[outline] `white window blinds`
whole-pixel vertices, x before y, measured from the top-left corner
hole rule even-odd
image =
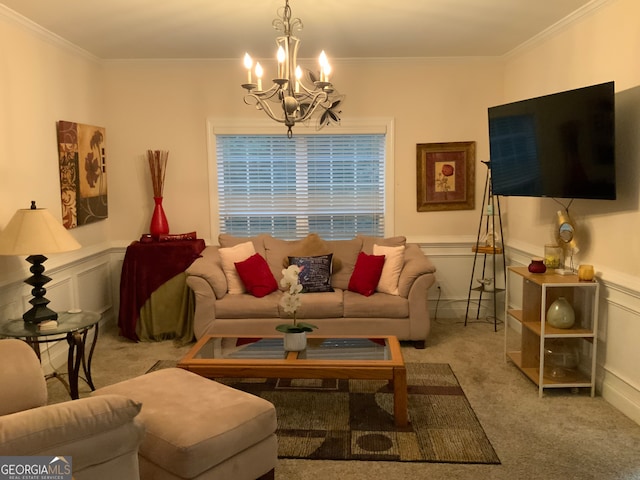
[[[357,233],[378,236],[384,236],[385,193],[384,188],[385,134],[338,135],[296,135],[290,139],[283,135],[216,135],[216,149],[220,232],[241,236],[250,236],[262,233],[270,233],[278,238],[289,239],[302,238],[312,231],[327,239],[350,239]]]

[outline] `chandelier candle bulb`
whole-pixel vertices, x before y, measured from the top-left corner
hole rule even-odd
[[[285,52],[282,46],[279,46],[277,53],[278,71],[278,78],[282,79],[286,78],[285,73]]]
[[[262,83],[263,69],[258,61],[256,64],[255,71],[257,79],[257,89],[258,91],[262,91]]]
[[[295,88],[295,93],[299,93],[300,89],[300,81],[302,77],[302,71],[300,67],[301,66],[297,66],[295,72],[296,79]]]
[[[319,58],[320,70],[320,82],[325,82],[327,81],[326,72],[326,68],[328,64],[328,61],[325,53],[324,50],[322,50]]]
[[[252,83],[252,76],[251,72],[253,64],[253,62],[251,58],[248,53],[245,53],[244,60],[244,65],[247,70],[247,83],[250,84]]]

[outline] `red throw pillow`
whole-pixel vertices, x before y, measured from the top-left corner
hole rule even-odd
[[[369,255],[360,251],[353,272],[348,285],[348,290],[359,293],[367,297],[373,294],[375,291],[381,276],[385,260],[385,255]]]
[[[240,262],[234,262],[237,272],[245,286],[246,290],[254,296],[260,298],[265,296],[278,289],[277,282],[272,273],[265,259],[260,254],[256,253],[245,260]]]

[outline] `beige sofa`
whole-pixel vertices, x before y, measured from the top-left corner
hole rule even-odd
[[[312,256],[331,253],[333,265],[330,281],[333,291],[302,294],[302,305],[297,313],[297,318],[319,326],[315,333],[325,335],[396,335],[400,340],[413,341],[417,348],[423,348],[430,329],[428,306],[428,289],[435,283],[435,267],[416,244],[407,243],[404,237],[383,238],[358,236],[350,240],[324,241],[314,234],[302,240],[286,241],[265,234],[245,239],[220,234],[218,246],[208,246],[187,270],[187,284],[195,293],[194,333],[197,339],[207,334],[262,335],[275,334],[278,325],[292,320],[279,303],[282,293],[281,288],[263,297],[257,297],[249,293],[229,293],[229,279],[224,270],[221,249],[231,249],[252,242],[254,251],[264,257],[277,283],[282,277],[282,271],[291,256]],[[402,251],[396,294],[376,292],[369,296],[349,290],[349,283],[360,252],[371,255],[386,247],[404,247],[390,249]]]
[[[121,395],[109,395],[93,398],[88,398],[47,405],[47,388],[45,378],[36,354],[25,342],[15,339],[0,340],[0,384],[0,456],[49,456],[62,465],[71,459],[73,478],[77,480],[139,480],[138,449],[143,437],[144,428],[138,419],[141,404]]]

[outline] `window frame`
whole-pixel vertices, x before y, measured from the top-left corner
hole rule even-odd
[[[342,120],[340,126],[333,126],[318,130],[312,126],[298,125],[294,127],[293,134],[320,135],[385,134],[385,185],[384,212],[385,218],[384,233],[385,237],[394,236],[395,220],[394,216],[395,204],[394,174],[395,170],[394,149],[394,120],[389,118]],[[267,120],[235,120],[212,118],[207,118],[207,150],[209,182],[210,232],[212,242],[216,245],[220,231],[219,204],[217,174],[217,150],[216,135],[287,135],[283,125]]]

